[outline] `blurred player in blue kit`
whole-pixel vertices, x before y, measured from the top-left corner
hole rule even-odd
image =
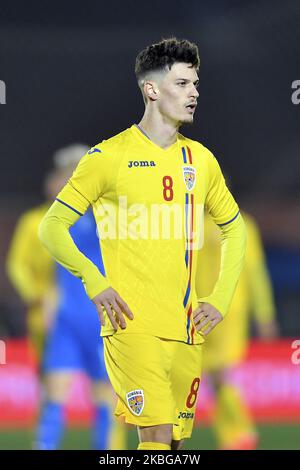
[[[56,263],[56,279],[58,290],[58,301],[56,315],[51,329],[46,340],[43,362],[43,369],[45,376],[45,398],[37,427],[35,447],[39,449],[58,449],[65,425],[64,407],[76,371],[83,370],[91,380],[92,397],[94,405],[93,434],[92,448],[99,449],[124,448],[121,425],[112,421],[113,392],[108,379],[103,356],[103,343],[100,334],[100,324],[96,310],[93,304],[87,297],[81,282],[60,265]],[[96,264],[100,271],[104,274],[104,269],[99,246],[95,223],[91,210],[72,227],[71,234],[74,241],[80,250],[91,260]],[[67,180],[80,158],[88,149],[82,145],[74,145],[56,152],[54,158],[58,174],[63,171]]]
[[[106,371],[103,356],[103,343],[100,334],[100,324],[95,307],[86,295],[82,283],[60,265],[54,263],[53,259],[47,256],[47,262],[42,262],[45,250],[39,242],[36,228],[50,205],[45,203],[40,210],[32,209],[22,216],[16,228],[8,260],[10,278],[23,299],[24,284],[28,285],[29,279],[32,292],[38,291],[38,280],[34,281],[37,262],[44,273],[40,272],[39,278],[47,278],[43,285],[55,285],[57,290],[57,304],[49,319],[44,307],[47,302],[42,301],[38,320],[40,336],[45,336],[44,349],[38,348],[38,353],[42,356],[41,365],[44,381],[44,397],[36,432],[34,447],[41,450],[59,449],[65,426],[65,417],[64,408],[73,380],[75,372],[82,371],[86,373],[91,381],[92,398],[94,406],[92,447],[97,449],[124,448],[124,438],[121,425],[112,422],[113,393]],[[104,274],[104,270],[95,223],[91,210],[72,227],[71,234],[77,246]],[[52,183],[47,185],[54,188],[53,194],[49,194],[50,199],[54,197],[58,189],[65,184],[82,155],[87,151],[88,147],[81,144],[74,144],[56,152],[54,156],[55,168],[46,179]],[[49,289],[43,288],[43,298],[47,297]],[[24,282],[20,283],[20,278],[24,278]],[[32,322],[28,322],[30,331]],[[54,265],[50,269],[49,264]],[[26,275],[32,272],[32,276]]]

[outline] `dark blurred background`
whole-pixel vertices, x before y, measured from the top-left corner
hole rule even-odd
[[[143,104],[134,76],[134,64],[137,53],[147,45],[173,35],[190,39],[199,45],[201,62],[199,104],[194,125],[182,130],[185,134],[200,141],[215,153],[222,167],[231,178],[234,193],[242,207],[254,215],[260,226],[265,244],[268,264],[273,282],[282,335],[295,336],[300,335],[300,106],[292,103],[292,82],[300,78],[300,3],[296,0],[281,2],[267,1],[171,1],[143,3],[130,1],[122,2],[101,2],[65,3],[2,3],[0,14],[0,79],[6,83],[6,105],[0,105],[1,198],[0,203],[0,258],[3,265],[10,238],[18,216],[25,210],[42,200],[42,183],[44,175],[51,165],[52,154],[56,149],[73,142],[85,142],[92,145],[119,132],[142,118]],[[23,308],[17,301],[2,268],[0,278],[1,311],[0,336],[22,334],[25,328],[21,313]]]

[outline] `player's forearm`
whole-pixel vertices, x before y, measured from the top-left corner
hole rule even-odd
[[[74,212],[67,207],[56,201],[50,208],[40,224],[39,231],[39,238],[51,254],[57,261],[74,275],[82,280],[89,298],[93,298],[109,286],[107,281],[101,274],[96,266],[86,257],[81,253],[75,244],[69,232],[69,228],[78,220],[79,215]]]
[[[6,270],[9,280],[25,303],[29,303],[36,300],[37,296],[35,283],[32,281],[30,273],[27,269],[24,262],[21,258],[15,259],[15,257],[10,254],[6,262]]]
[[[29,256],[31,245],[31,238],[25,222],[20,222],[16,229],[9,249],[6,261],[6,270],[8,278],[24,302],[28,304],[37,301],[39,297],[38,284],[33,274],[34,270]]]
[[[220,311],[223,316],[227,314],[243,265],[246,246],[246,230],[244,222],[240,214],[232,223],[221,227],[222,232],[221,253],[221,265],[219,277],[212,294],[207,297],[199,299],[199,302],[206,302],[211,304]]]

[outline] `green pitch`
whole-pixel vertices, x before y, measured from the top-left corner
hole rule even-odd
[[[260,442],[259,449],[300,449],[300,424],[287,424],[283,425],[262,425],[258,427],[260,435]],[[33,433],[29,430],[0,430],[0,450],[8,449],[30,449],[33,441]],[[198,427],[194,429],[192,439],[186,441],[185,449],[193,449],[208,450],[215,449],[215,444],[213,434],[209,428]],[[85,429],[71,429],[66,432],[62,447],[64,449],[89,449],[89,444],[90,432]],[[135,430],[130,430],[128,434],[128,445],[129,449],[136,449],[137,445],[137,438]]]

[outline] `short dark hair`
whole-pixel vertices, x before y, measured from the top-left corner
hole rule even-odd
[[[159,71],[167,68],[170,70],[174,63],[178,62],[189,63],[198,70],[200,63],[198,49],[197,45],[185,39],[181,40],[174,37],[165,39],[160,42],[149,46],[137,55],[135,66],[135,72],[138,82],[145,77],[148,71]]]

